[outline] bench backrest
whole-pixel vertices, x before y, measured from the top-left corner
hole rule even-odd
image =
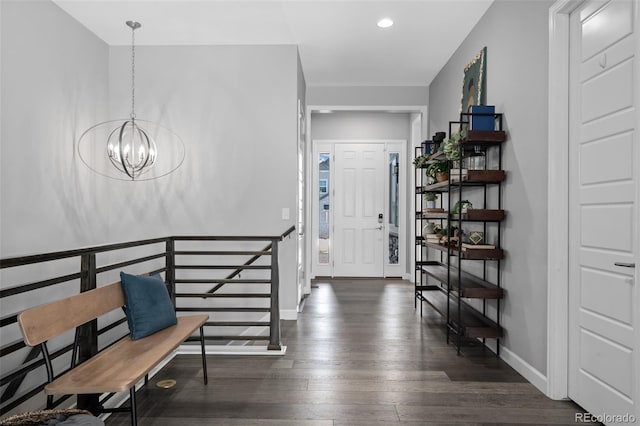
[[[124,305],[125,301],[121,283],[117,282],[109,285],[72,296],[68,298],[35,307],[27,310],[18,315],[18,320],[25,342],[30,346],[35,346],[67,331],[75,328]]]

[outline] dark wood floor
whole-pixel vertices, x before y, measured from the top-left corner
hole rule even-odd
[[[178,356],[138,392],[139,425],[225,425],[340,426],[417,425],[516,425],[574,424],[574,414],[584,410],[572,403],[549,400],[511,368],[491,353],[478,347],[467,348],[457,357],[454,346],[447,346],[440,318],[426,307],[422,319],[414,309],[411,284],[405,281],[364,280],[317,281],[298,321],[282,321],[282,340],[288,349],[284,357],[247,357],[209,356],[209,386],[203,386],[199,356]],[[128,414],[116,414],[107,421],[108,426],[129,425]],[[168,390],[157,388],[155,382],[168,378],[176,379],[179,384]]]

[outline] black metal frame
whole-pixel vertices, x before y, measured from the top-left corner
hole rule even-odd
[[[423,265],[428,262],[423,252],[424,237],[419,237],[416,229],[415,299],[414,306],[419,300],[430,305],[446,319],[446,339],[449,344],[452,331],[456,337],[456,349],[459,356],[464,337],[463,333],[464,329],[462,317],[463,307],[462,297],[455,293],[452,283],[452,257],[456,257],[457,269],[456,274],[458,283],[462,283],[462,245],[458,244],[457,249],[446,249],[446,254],[440,253],[440,263],[443,263],[443,257],[446,256],[447,275],[446,284],[442,285],[426,285],[423,269]],[[460,143],[459,150],[460,165],[456,184],[450,174],[446,189],[424,191],[421,168],[416,168],[417,193],[421,194],[425,192],[447,192],[447,212],[451,212],[453,204],[453,193],[458,192],[457,200],[462,201],[462,188],[469,185],[483,188],[483,208],[487,208],[488,183],[477,184],[463,183],[462,162],[464,155],[464,146]],[[497,125],[497,130],[503,131],[503,115],[499,113],[461,113],[459,121],[449,121],[449,135],[452,135],[453,127],[457,125],[461,129],[469,126],[471,115],[484,115],[493,117]],[[446,310],[430,301],[422,292],[433,290],[446,293]],[[446,220],[447,226],[454,223],[462,230],[462,213],[454,220],[450,214],[445,218],[440,219],[442,224]],[[495,284],[501,289],[500,259],[491,261],[496,262],[497,275]],[[496,143],[498,150],[498,170],[502,170],[502,147],[501,143]],[[500,327],[500,299],[496,297],[496,323]],[[498,209],[502,209],[502,185],[497,183],[498,199]],[[424,146],[434,143],[426,140],[415,152],[416,157],[426,151]],[[483,264],[482,280],[487,280],[488,260],[482,260]],[[419,212],[416,212],[416,223],[422,225],[422,196]],[[502,241],[501,227],[498,223],[497,232],[497,247],[501,247]],[[482,315],[487,317],[487,299],[482,299]],[[456,319],[452,320],[452,302],[456,304]],[[496,338],[496,355],[499,356],[500,338]],[[492,221],[482,221],[485,236],[487,234],[487,223]],[[451,169],[453,161],[447,160]],[[422,302],[419,309],[422,316]],[[470,143],[467,147],[473,147],[474,143]],[[486,338],[481,341],[486,345]],[[442,208],[442,197],[440,201]]]
[[[228,296],[214,293],[227,284],[258,281],[232,279],[246,269],[270,271],[269,279],[263,283],[270,285],[270,308],[206,308],[201,312],[254,312],[258,309],[271,313],[269,322],[240,321],[234,322],[208,322],[200,329],[200,337],[190,337],[188,341],[199,341],[203,355],[204,379],[207,383],[205,348],[205,340],[257,340],[268,339],[268,349],[278,351],[281,347],[280,338],[278,244],[296,229],[292,226],[279,236],[179,236],[149,239],[63,251],[0,259],[0,269],[14,268],[71,258],[80,257],[80,271],[1,289],[0,300],[80,279],[80,293],[97,287],[97,276],[102,273],[132,265],[145,263],[164,258],[164,266],[155,268],[148,273],[165,273],[165,280],[174,305],[177,298],[188,297],[210,298]],[[24,402],[42,392],[46,382],[18,394],[18,389],[26,376],[45,365],[48,382],[53,379],[52,361],[71,352],[71,368],[98,353],[98,337],[127,322],[124,316],[98,329],[97,319],[77,328],[73,342],[50,353],[45,344],[30,349],[22,366],[12,371],[1,371],[0,386],[7,385],[0,397],[0,415],[5,414]],[[246,241],[250,242],[269,241],[269,245],[262,250],[255,251],[241,250],[232,251],[235,256],[252,255],[244,265],[179,265],[175,258],[184,254],[209,255],[217,251],[195,253],[176,251],[176,244],[184,241]],[[177,278],[176,271],[185,269],[229,269],[234,271],[226,279],[208,280],[218,285],[205,293],[176,293],[176,284],[194,281]],[[99,267],[96,262],[96,254],[138,247],[153,247],[160,244],[164,245],[161,252]],[[212,326],[260,326],[269,327],[269,336],[207,336],[203,327]],[[95,412],[116,394],[108,394],[100,400],[98,395],[78,395],[78,406]],[[21,339],[0,347],[0,357],[5,357],[25,348],[26,344]],[[17,326],[17,312],[0,318],[0,327]],[[71,396],[67,395],[57,399],[47,398],[47,406],[55,407]],[[272,256],[269,265],[253,265],[261,256]],[[186,312],[194,309],[177,307],[176,312]],[[42,351],[43,357],[37,360]],[[258,297],[265,297],[265,292]],[[128,331],[120,339],[128,335]]]

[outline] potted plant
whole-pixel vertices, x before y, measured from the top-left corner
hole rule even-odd
[[[443,147],[443,151],[447,159],[454,161],[459,161],[461,157],[460,152],[460,144],[463,139],[466,138],[467,134],[466,130],[462,130],[451,134],[450,138],[445,142]]]
[[[473,207],[471,202],[467,200],[461,200],[457,202],[456,203],[451,212],[453,214],[463,214],[467,213],[467,210]]]
[[[413,163],[416,168],[421,168],[425,166],[428,160],[428,156],[426,155],[420,155],[414,159]]]
[[[452,238],[456,235],[456,231],[459,229],[455,226],[450,226],[448,225],[439,230],[438,234],[440,235],[440,244],[447,245],[449,244],[450,238]]]
[[[426,169],[426,175],[439,183],[448,179],[449,165],[447,161],[436,160],[430,164]]]
[[[437,194],[432,192],[428,192],[423,195],[423,198],[426,203],[426,207],[427,209],[431,209],[435,208],[435,202],[437,198]]]

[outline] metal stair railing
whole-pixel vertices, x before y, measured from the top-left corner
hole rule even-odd
[[[240,333],[208,334],[205,339],[219,343],[242,341],[253,343],[266,340],[268,350],[280,350],[279,282],[278,246],[281,241],[296,229],[292,227],[279,236],[185,236],[157,238],[25,256],[19,256],[0,259],[2,315],[0,325],[4,341],[0,343],[0,387],[4,387],[0,396],[0,415],[6,414],[36,396],[40,397],[44,406],[43,388],[46,383],[43,363],[38,348],[28,348],[22,340],[17,323],[17,315],[23,310],[52,299],[51,294],[60,299],[119,280],[118,271],[127,268],[134,273],[164,273],[167,287],[178,313],[197,310],[209,313],[214,318],[205,325],[210,329],[254,327],[269,328],[268,336]],[[114,342],[129,335],[123,313],[118,317],[109,317],[83,325],[53,348],[51,357],[59,362],[81,363]],[[203,256],[217,261],[221,258],[252,257],[240,264],[210,263],[196,265],[181,261]],[[203,250],[176,250],[176,243],[181,245],[189,242],[197,242],[216,245],[227,244],[223,249],[218,248]],[[78,396],[78,406],[103,404],[115,395],[110,393],[99,400],[97,395]],[[232,246],[257,243],[269,241],[268,246],[250,250]],[[203,293],[189,289],[208,284],[217,284],[214,288]],[[208,275],[195,278],[182,274],[187,271],[204,273]],[[241,276],[246,272],[268,274],[258,278]],[[268,319],[255,320],[250,316],[268,314]],[[229,270],[234,271],[220,277],[210,274]],[[57,406],[70,397],[66,396],[55,401]],[[200,300],[196,307],[190,301]]]

